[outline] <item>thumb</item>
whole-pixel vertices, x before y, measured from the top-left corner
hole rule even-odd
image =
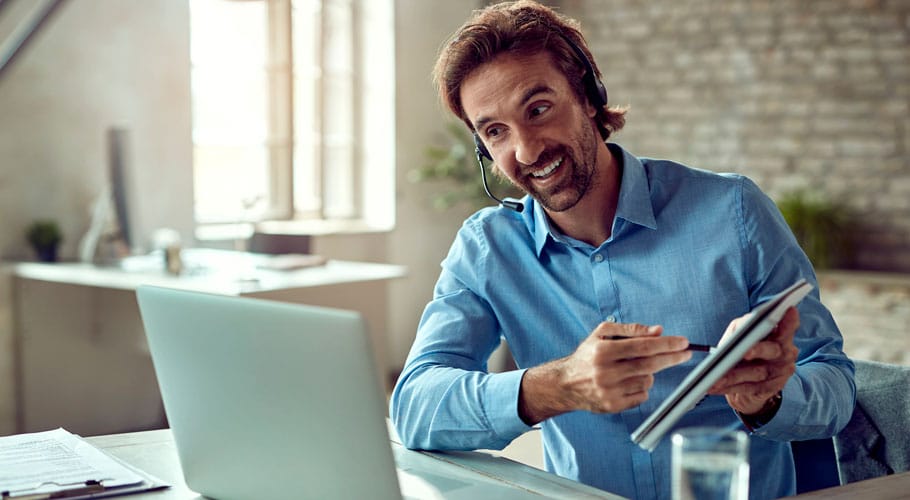
[[[752,317],[754,313],[751,312],[736,318],[731,321],[728,325],[718,344],[719,345],[723,345],[732,335],[738,328]]]
[[[602,339],[607,339],[615,337],[625,337],[629,338],[642,337],[653,337],[660,336],[663,332],[662,326],[656,325],[651,326],[634,323],[624,323],[602,322],[592,333]]]

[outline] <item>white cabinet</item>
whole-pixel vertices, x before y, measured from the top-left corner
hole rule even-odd
[[[29,432],[63,427],[77,434],[90,435],[166,427],[157,385],[147,349],[134,293],[130,291],[15,278],[15,307],[17,320],[18,412],[18,432]]]

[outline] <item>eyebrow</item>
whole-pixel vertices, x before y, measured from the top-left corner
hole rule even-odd
[[[524,105],[537,95],[542,93],[549,94],[554,93],[554,90],[550,87],[544,84],[538,84],[526,91],[519,102],[520,105]],[[491,117],[481,116],[477,120],[474,125],[475,129],[479,131],[484,125],[493,120]]]

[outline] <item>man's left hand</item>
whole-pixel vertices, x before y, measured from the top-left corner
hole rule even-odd
[[[787,381],[795,372],[799,350],[794,343],[794,335],[800,323],[798,311],[792,306],[768,336],[750,349],[739,363],[729,371],[708,390],[709,394],[725,394],[728,404],[742,415],[751,415],[759,412],[768,400],[782,390]],[[749,316],[743,316],[732,321],[721,340],[720,344]]]

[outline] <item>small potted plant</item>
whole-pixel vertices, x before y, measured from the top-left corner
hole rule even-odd
[[[52,220],[36,220],[27,228],[26,235],[27,240],[34,250],[39,260],[46,262],[55,262],[57,259],[57,253],[59,245],[63,238],[58,224]]]
[[[854,250],[854,245],[850,230],[852,223],[850,211],[845,205],[831,200],[819,193],[797,190],[786,194],[776,203],[802,248],[817,269],[825,269],[851,267]]]

